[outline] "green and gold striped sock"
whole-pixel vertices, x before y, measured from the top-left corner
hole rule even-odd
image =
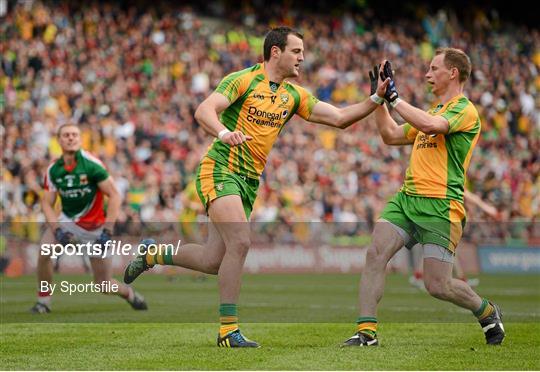
[[[482,301],[481,305],[478,310],[474,311],[473,314],[479,319],[477,320],[482,320],[489,316],[493,313],[494,309],[494,308],[489,302],[487,299],[483,298]]]
[[[148,252],[145,257],[146,263],[151,266],[154,266],[155,264],[166,265],[174,265],[172,256],[173,252],[173,247],[168,247],[164,249],[157,249],[157,253],[152,254]]]
[[[220,329],[219,331],[220,337],[224,337],[228,334],[238,329],[238,313],[236,304],[221,304],[219,308],[220,318]]]
[[[377,319],[374,317],[359,317],[356,322],[357,324],[357,331],[370,336],[374,338],[376,338],[377,328]]]

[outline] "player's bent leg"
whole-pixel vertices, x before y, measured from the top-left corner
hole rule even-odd
[[[246,338],[241,334],[238,328],[238,320],[237,305],[241,284],[242,270],[250,245],[250,228],[240,196],[236,195],[227,195],[214,200],[209,209],[209,217],[222,238],[226,248],[218,273],[218,278],[220,293],[220,330],[217,342],[218,346],[231,347],[260,347],[257,343]]]
[[[224,242],[214,224],[209,220],[208,227],[208,239],[206,245],[192,244],[188,244],[181,246],[178,253],[172,257],[173,263],[175,266],[179,266],[208,274],[217,275],[226,250]]]
[[[479,279],[477,278],[467,278],[467,275],[466,275],[460,260],[458,256],[457,255],[454,264],[453,269],[454,277],[461,280],[466,282],[470,287],[475,287],[479,285]]]
[[[436,258],[432,256],[438,256],[434,247],[431,253],[425,249],[426,254],[431,254],[432,257],[425,257],[424,262],[424,279],[426,288],[431,295],[439,299],[451,302],[461,307],[471,310],[478,319],[483,330],[488,344],[501,344],[505,336],[504,327],[502,323],[502,313],[497,305],[479,296],[474,291],[466,282],[458,279],[452,278],[452,263],[444,260],[447,255],[442,250],[446,250],[446,248],[436,246],[441,255]]]
[[[53,266],[50,255],[45,255],[41,250],[38,252],[37,271],[38,297],[36,302],[30,310],[33,313],[49,313],[51,310],[51,293],[49,289],[53,279]],[[41,240],[41,244],[52,244],[56,243],[53,233],[50,228],[47,228]]]
[[[342,346],[374,346],[378,345],[376,334],[377,327],[376,310],[378,304],[382,297],[385,281],[386,271],[386,267],[389,261],[400,248],[404,246],[407,236],[403,234],[403,230],[387,221],[383,220],[379,220],[376,224],[372,235],[373,239],[372,244],[368,249],[366,257],[366,263],[360,281],[359,302],[360,316],[357,321],[357,333],[343,343]]]
[[[186,244],[181,246],[179,250],[175,253],[158,251],[154,254],[145,251],[127,265],[124,276],[124,283],[129,284],[145,271],[151,268],[156,264],[170,265],[182,267],[208,274],[216,275],[218,271],[225,252],[225,245],[218,232],[211,222],[208,225],[208,240],[205,245],[195,244]],[[143,250],[152,244],[158,243],[153,239],[144,239],[138,244]]]
[[[105,294],[110,294],[117,295],[123,298],[136,310],[147,310],[148,307],[143,296],[131,288],[131,287],[121,283],[112,277],[112,258],[91,258],[90,261],[94,278],[94,282],[97,283],[109,282],[111,289],[113,284],[118,287],[118,290],[113,292],[102,292]]]
[[[447,248],[432,244],[424,244],[424,280],[426,288],[429,294],[436,298],[451,302],[461,307],[474,311],[480,306],[482,300],[470,287],[467,283],[452,277],[454,255]]]

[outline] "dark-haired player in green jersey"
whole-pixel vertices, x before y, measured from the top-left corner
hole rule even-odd
[[[250,232],[249,219],[267,157],[275,141],[287,122],[296,114],[308,121],[344,129],[368,115],[383,102],[382,97],[390,80],[380,82],[374,94],[361,103],[341,108],[320,101],[303,88],[286,80],[298,76],[304,57],[303,35],[288,27],[277,27],[268,33],[264,42],[264,62],[226,76],[211,95],[199,106],[195,114],[197,120],[205,130],[216,138],[201,162],[198,170],[196,182],[198,194],[208,213],[210,220],[208,243],[203,246],[193,244],[183,246],[175,256],[170,253],[154,256],[147,254],[131,262],[126,269],[125,280],[128,284],[145,270],[157,263],[181,266],[203,272],[218,275],[220,296],[220,327],[217,344],[224,347],[259,347],[257,343],[247,339],[239,332],[237,306],[240,289],[242,270],[250,245]]]

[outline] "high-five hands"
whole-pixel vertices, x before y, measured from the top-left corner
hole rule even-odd
[[[372,101],[378,104],[383,104],[385,95],[389,84],[391,80],[387,79],[378,80],[379,74],[380,65],[378,66],[374,66],[372,71],[369,71],[370,87],[371,91],[370,92],[370,97]]]
[[[382,69],[380,66],[379,72],[382,81],[383,80],[390,79],[390,81],[384,95],[385,100],[391,104],[395,102],[399,97],[396,86],[395,87],[394,77],[392,69],[391,64],[387,59],[382,66]]]

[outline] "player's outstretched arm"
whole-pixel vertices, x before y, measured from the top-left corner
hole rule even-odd
[[[405,131],[404,125],[398,125],[394,119],[390,115],[387,108],[384,106],[380,106],[382,107],[376,109],[374,115],[375,120],[379,133],[382,138],[384,143],[388,145],[405,145],[412,144],[414,140],[407,137]]]
[[[240,131],[230,132],[220,121],[218,115],[227,108],[230,104],[229,100],[224,95],[214,92],[200,104],[195,113],[195,118],[205,131],[213,136],[218,138],[223,142],[232,146],[239,145],[244,142],[251,139],[253,137],[245,135]]]
[[[448,133],[449,127],[448,121],[441,116],[433,116],[420,109],[413,106],[401,99],[398,94],[394,79],[393,73],[390,62],[386,60],[381,64],[380,71],[381,79],[389,79],[391,80],[385,93],[385,99],[400,115],[404,119],[415,128],[426,134],[431,134]]]
[[[114,225],[118,217],[120,210],[122,199],[118,190],[113,181],[113,179],[110,175],[107,179],[98,183],[99,188],[109,199],[107,205],[107,214],[105,224],[105,229],[107,229],[111,232],[113,231]]]
[[[308,121],[338,128],[344,129],[368,116],[370,114],[383,103],[383,96],[391,79],[386,79],[386,81],[379,82],[375,93],[360,103],[348,106],[342,108],[338,108],[330,104],[323,102],[318,102],[314,107]]]
[[[466,204],[469,203],[476,206],[483,212],[488,216],[496,220],[500,220],[500,213],[495,206],[491,204],[486,202],[479,196],[465,189],[464,194],[464,200]]]
[[[381,106],[375,110],[374,118],[379,132],[385,144],[392,145],[401,145],[410,144],[415,140],[408,139],[405,133],[404,126],[399,126],[391,116],[385,106]],[[369,72],[369,76],[371,89],[371,94],[375,93],[383,78],[379,79],[380,73],[379,74],[380,65],[372,67],[374,68]],[[386,97],[389,86],[384,93]],[[389,84],[392,84],[391,80]]]

